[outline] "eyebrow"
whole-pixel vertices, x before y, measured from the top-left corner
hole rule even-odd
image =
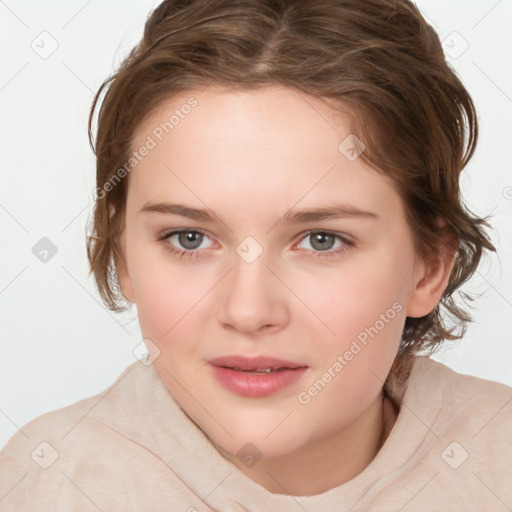
[[[298,210],[291,209],[283,215],[281,222],[288,224],[298,224],[315,221],[340,218],[357,218],[380,219],[379,215],[374,212],[359,209],[349,205],[334,205],[328,207]],[[181,204],[173,204],[165,202],[154,203],[146,202],[139,212],[153,212],[171,215],[177,215],[195,220],[213,223],[217,222],[222,223],[221,218],[208,210],[195,208]]]

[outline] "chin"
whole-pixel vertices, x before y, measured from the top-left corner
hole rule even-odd
[[[292,424],[285,425],[288,419],[279,424],[282,418],[278,421],[272,420],[265,421],[260,418],[259,422],[251,421],[232,421],[228,430],[234,437],[229,436],[226,432],[215,429],[215,436],[207,435],[220,452],[224,455],[228,454],[239,459],[243,462],[246,458],[255,460],[257,459],[278,457],[290,454],[301,448],[306,441],[305,437],[304,426],[300,428],[300,438],[295,431]],[[250,464],[245,464],[250,468]]]

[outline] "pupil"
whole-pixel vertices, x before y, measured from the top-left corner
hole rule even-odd
[[[330,235],[325,233],[319,233],[311,235],[314,241],[312,245],[317,249],[328,249],[332,248],[333,243],[334,239],[335,238]],[[315,247],[316,242],[317,244],[319,244]]]
[[[197,242],[197,238],[203,236],[199,233],[191,232],[182,232],[179,236],[179,241],[182,246],[187,249],[193,249],[197,248],[200,244],[200,238],[199,241],[199,245]]]

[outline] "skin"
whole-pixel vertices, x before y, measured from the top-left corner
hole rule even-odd
[[[192,96],[199,104],[130,171],[125,226],[119,241],[124,260],[117,262],[123,295],[137,307],[142,334],[161,351],[152,364],[170,393],[226,459],[270,492],[305,496],[321,493],[354,478],[372,461],[394,424],[397,415],[381,391],[395,357],[406,316],[421,317],[434,310],[446,286],[452,258],[444,256],[426,265],[417,258],[401,199],[388,178],[368,167],[360,157],[351,162],[337,147],[350,134],[343,115],[316,98],[279,86],[243,93],[214,88],[177,96],[165,102],[139,125],[133,137],[133,149],[139,148],[154,129]],[[207,360],[229,354],[252,356],[264,354],[294,361],[310,367],[299,381],[271,397],[251,398],[236,395],[215,381]],[[365,328],[372,325],[397,302],[403,309],[307,404],[300,403],[296,397],[319,379]],[[294,224],[285,223],[282,216],[291,210],[323,208],[337,204],[374,212],[379,218],[347,217]],[[215,223],[157,212],[140,212],[145,203],[170,202],[210,210],[222,220]],[[264,251],[253,263],[247,263],[235,250],[248,235],[254,238]],[[356,243],[352,248],[336,238],[322,247],[308,231],[330,230]],[[261,459],[250,468],[236,454],[248,442],[256,446]],[[158,240],[171,231],[183,228],[206,231],[188,243],[176,235]],[[183,258],[168,251],[170,246],[179,251],[198,251],[192,258]]]

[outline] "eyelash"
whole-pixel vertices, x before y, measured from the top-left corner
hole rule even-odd
[[[193,233],[200,234],[209,238],[205,232],[199,229],[189,229],[185,228],[183,229],[170,231],[162,235],[158,240],[164,244],[165,249],[181,259],[185,258],[187,259],[197,257],[202,250],[198,249],[194,250],[179,250],[167,240],[173,235],[185,232],[186,233]],[[314,257],[326,258],[338,256],[340,253],[351,250],[355,247],[355,243],[335,232],[324,230],[309,230],[299,241],[299,243],[306,238],[313,234],[323,234],[331,236],[343,242],[343,245],[335,250],[323,251],[314,251]]]

